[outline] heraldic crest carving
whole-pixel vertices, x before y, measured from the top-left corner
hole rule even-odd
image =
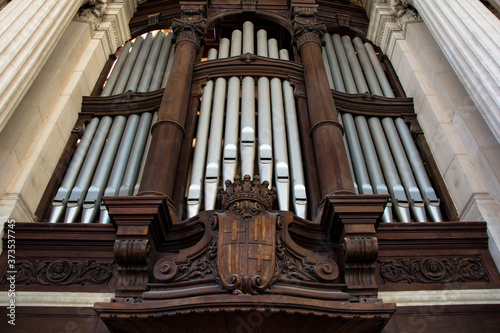
[[[226,289],[240,291],[244,293],[256,294],[270,287],[277,278],[279,272],[276,260],[275,247],[280,214],[269,212],[276,197],[275,189],[269,189],[269,184],[266,180],[261,184],[258,175],[252,180],[247,174],[243,179],[236,177],[234,182],[226,181],[226,189],[219,188],[219,196],[225,211],[214,216],[217,220],[216,224],[219,228],[217,258],[218,274],[219,283]]]

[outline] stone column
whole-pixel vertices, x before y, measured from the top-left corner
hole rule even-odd
[[[0,11],[0,57],[2,65],[0,67],[0,112],[0,132],[5,126],[41,68],[57,44],[63,33],[84,1],[76,0],[61,1],[57,0],[41,0],[37,1],[13,1]]]
[[[152,139],[138,195],[147,195],[166,196],[169,203],[172,219],[176,214],[172,200],[177,172],[177,168],[183,140],[185,136],[185,127],[193,70],[193,65],[204,35],[204,28],[205,22],[200,11],[184,10],[181,19],[174,19],[172,26],[174,34],[176,48],[175,55],[169,82],[167,84],[163,98],[160,106],[158,118],[152,129]]]
[[[321,38],[326,29],[324,23],[317,23],[315,16],[315,10],[296,8],[296,17],[294,21],[294,41],[300,53],[304,67],[305,86],[307,97],[311,130],[310,135],[312,139],[315,153],[321,197],[331,194],[340,193],[354,193],[354,188],[352,178],[342,137],[343,129],[339,122],[337,113],[323,62],[321,46]]]
[[[460,1],[448,0],[437,1],[427,0],[411,1],[421,16],[443,51],[458,76],[464,85],[499,142],[500,140],[500,84],[500,20],[493,15],[479,0],[464,0]]]

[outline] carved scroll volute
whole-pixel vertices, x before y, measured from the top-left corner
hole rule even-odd
[[[378,292],[378,288],[375,277],[375,264],[378,257],[378,241],[376,237],[376,228],[388,199],[387,196],[377,195],[336,195],[327,197],[321,221],[323,227],[330,235],[332,242],[338,244],[338,252],[344,277],[348,292],[354,298],[374,299]]]
[[[226,211],[217,216],[218,221],[219,235],[217,257],[217,274],[222,287],[231,291],[237,290],[245,294],[257,294],[270,287],[275,280],[277,270],[276,253],[277,214],[268,212],[272,205],[272,201],[276,198],[275,189],[270,190],[268,182],[260,183],[259,177],[255,176],[253,182],[247,174],[243,180],[236,176],[234,183],[226,180],[226,190],[219,189],[219,196]]]

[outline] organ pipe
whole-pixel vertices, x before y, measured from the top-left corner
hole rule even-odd
[[[342,44],[348,60],[349,64],[356,86],[358,93],[362,93],[369,92],[368,86],[367,85],[360,65],[349,36],[342,36],[341,41],[342,39]]]
[[[160,89],[165,72],[170,53],[173,48],[172,43],[173,33],[169,32],[165,35],[160,53],[158,57],[158,61],[154,71],[154,73],[150,84],[149,91],[154,91]]]
[[[391,87],[387,78],[383,70],[379,61],[372,45],[366,42],[364,45],[369,57],[372,64],[374,70],[379,81],[379,83],[383,91],[385,97],[395,97]]]
[[[345,86],[345,90],[339,90],[337,87],[337,90],[351,94],[355,94],[358,93],[354,79],[352,74],[347,56],[342,42],[340,37],[337,33],[332,36],[332,41],[340,68],[342,74],[343,84]],[[336,88],[337,86],[337,81],[334,81]]]
[[[125,91],[137,91],[138,86],[146,64],[149,54],[151,48],[153,43],[153,35],[150,31],[145,39],[142,46],[133,68],[126,86]]]
[[[99,124],[99,118],[95,117],[91,121],[87,126],[80,142],[76,150],[69,166],[59,188],[53,200],[53,204],[49,221],[50,223],[54,223],[60,221],[64,212],[70,192],[78,177],[82,164],[83,164],[90,147]]]
[[[241,31],[236,29],[232,32],[231,43],[231,47],[230,56],[232,57],[241,55],[242,45],[242,33]]]
[[[76,220],[87,190],[89,186],[103,148],[110,128],[112,123],[112,117],[105,116],[101,120],[98,128],[81,169],[77,180],[69,196],[66,211],[65,223],[72,223]]]
[[[272,139],[271,116],[270,84],[268,77],[260,77],[258,81],[258,137],[259,145],[258,150],[259,172],[261,181],[268,181],[270,187],[272,183],[273,169],[273,156]]]
[[[142,45],[144,40],[141,35],[136,38],[131,50],[126,59],[122,69],[121,69],[119,77],[115,86],[113,90],[112,95],[120,94],[124,92],[131,73],[134,65],[138,56]]]
[[[383,93],[372,65],[370,59],[361,39],[357,37],[352,41],[356,50],[358,58],[367,82],[371,93],[376,95],[383,96]]]
[[[120,52],[112,71],[107,80],[104,88],[100,96],[110,96],[112,93],[120,74],[126,60],[129,54],[132,44],[130,41],[127,41]]]
[[[241,169],[242,175],[250,175],[253,179],[254,171],[255,143],[255,80],[251,77],[248,76],[243,78],[242,83],[241,131],[240,135],[241,141]]]
[[[238,155],[238,139],[240,94],[240,79],[237,77],[230,77],[228,84],[225,131],[223,158],[223,182],[228,179],[233,181],[236,174]],[[242,161],[242,168],[244,163]],[[242,117],[242,123],[243,121],[243,115]]]
[[[151,143],[152,135],[151,136],[152,129],[158,117],[158,112],[155,112],[152,119],[150,128],[149,129],[147,139],[144,150],[143,151],[143,156],[140,167],[135,186],[133,191],[133,195],[137,194],[139,190],[140,184],[145,166],[147,158],[147,153],[149,149]]]
[[[338,58],[333,45],[332,41],[332,37],[327,32],[324,36],[325,46],[325,50],[327,55],[330,71],[331,69],[331,74],[334,84],[335,89],[341,92],[346,92],[339,63]]]
[[[126,121],[125,116],[115,116],[107,141],[101,156],[90,187],[88,190],[83,203],[82,223],[92,223],[99,209],[100,201],[110,174],[117,151],[120,144]]]
[[[247,53],[254,54],[254,26],[252,22],[248,21],[245,21],[243,25],[243,48],[242,53],[245,54]]]
[[[257,55],[265,57],[268,57],[268,44],[267,46],[268,40],[267,35],[267,31],[263,29],[260,29],[257,33]]]
[[[163,32],[159,31],[154,38],[146,63],[144,67],[139,85],[137,89],[138,92],[145,92],[149,91],[149,89],[154,73],[155,68],[157,65],[158,60],[163,43],[165,34]]]

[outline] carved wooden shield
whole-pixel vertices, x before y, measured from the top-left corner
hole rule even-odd
[[[275,226],[276,215],[271,213],[263,212],[255,216],[248,217],[236,214],[232,212],[227,212],[219,216],[219,235],[218,258],[219,277],[222,285],[229,290],[239,290],[244,293],[256,294],[270,286],[272,279],[275,266],[275,244],[276,224]]]

